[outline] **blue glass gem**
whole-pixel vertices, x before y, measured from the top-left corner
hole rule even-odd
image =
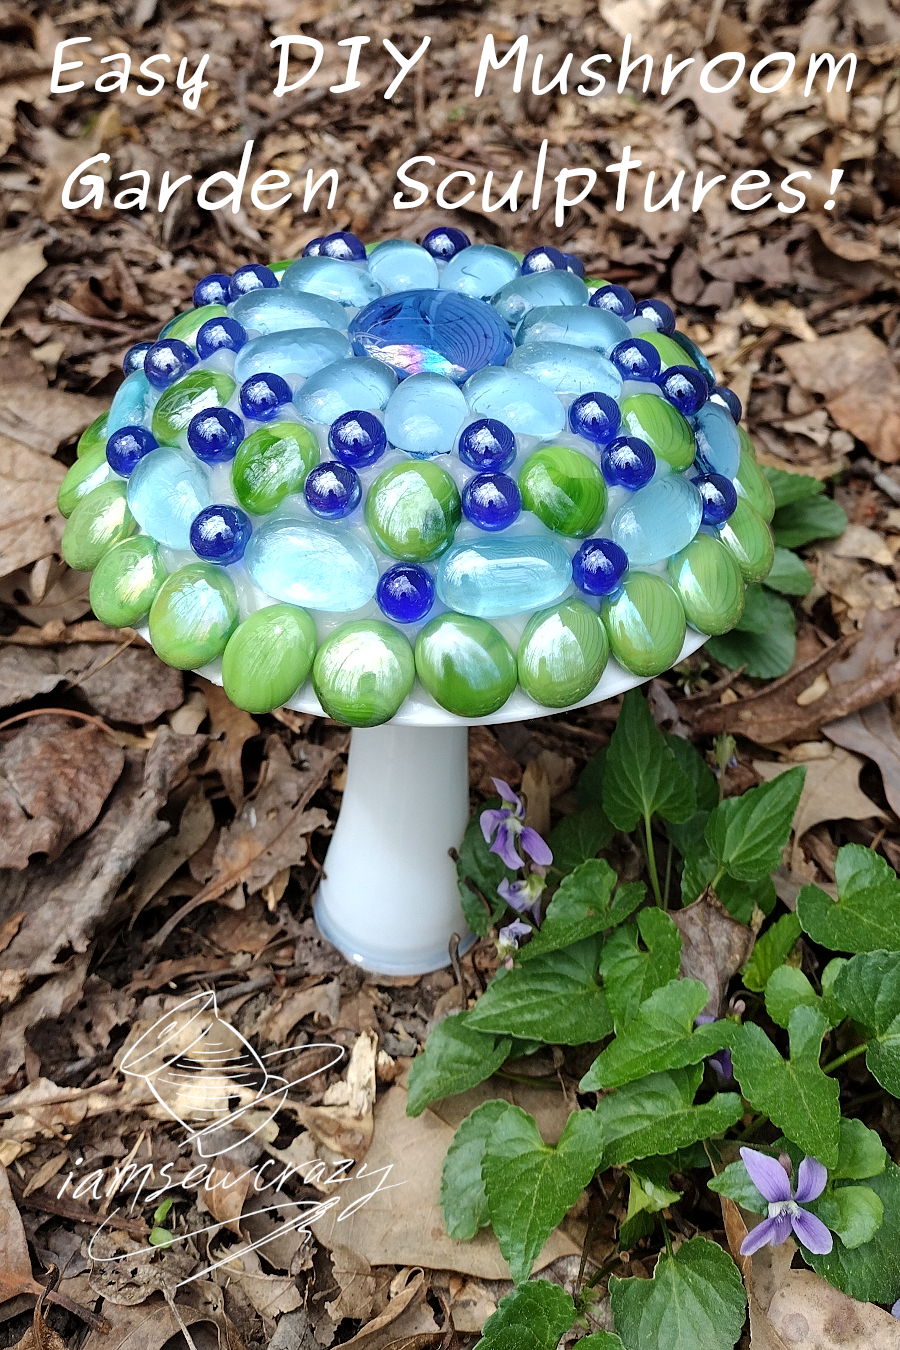
[[[246,343],[247,335],[241,324],[231,317],[221,316],[206,321],[199,329],[196,340],[197,357],[204,360],[222,350],[238,351]]]
[[[597,289],[591,296],[589,302],[591,306],[605,309],[625,320],[631,318],[635,311],[635,302],[631,294],[626,288],[613,284],[608,284]]]
[[[699,492],[693,484],[678,474],[672,473],[655,479],[642,489],[632,494],[615,514],[611,526],[611,536],[627,553],[632,566],[649,566],[667,559],[687,546],[699,529],[702,518],[702,502]]]
[[[740,441],[737,428],[728,410],[721,404],[710,401],[701,408],[693,420],[698,460],[708,472],[719,474],[732,480],[738,472],[740,461]]]
[[[564,251],[562,255],[565,262],[566,269],[577,276],[581,277],[585,277],[585,268],[583,262],[574,254]]]
[[[521,271],[523,275],[539,272],[558,270],[567,270],[566,255],[559,250],[552,246],[544,245],[535,248],[526,253],[521,264]]]
[[[428,571],[420,564],[400,562],[393,565],[380,576],[376,591],[376,600],[384,615],[394,622],[406,624],[420,621],[428,614],[434,604],[435,592],[434,583]]]
[[[154,344],[150,340],[133,344],[127,351],[123,360],[123,370],[126,376],[138,371],[142,371],[147,353]]]
[[[194,552],[204,561],[226,565],[240,561],[252,534],[252,526],[249,516],[238,507],[226,504],[206,506],[195,518],[190,527],[190,543]]]
[[[503,422],[517,434],[542,436],[554,436],[564,428],[566,419],[565,410],[556,394],[530,375],[506,368],[487,367],[472,376],[465,386],[465,393],[471,413]]]
[[[572,571],[571,559],[559,540],[547,536],[523,535],[493,539],[476,538],[455,545],[442,558],[437,572],[436,591],[443,603],[457,612],[485,618],[500,617],[524,613],[551,603],[563,594],[571,583]]]
[[[628,569],[628,559],[623,549],[611,539],[596,537],[584,540],[572,560],[573,580],[578,588],[585,593],[594,596],[608,596],[621,586]]]
[[[107,426],[108,435],[125,426],[144,425],[149,427],[154,407],[159,395],[159,391],[151,387],[143,370],[136,370],[127,376],[116,392],[110,409]]]
[[[592,391],[601,391],[615,398],[622,391],[622,376],[609,359],[591,348],[550,341],[540,342],[534,341],[516,348],[507,365],[507,369],[525,374],[539,381],[546,389],[577,395]],[[571,274],[556,272],[552,276],[567,276]]]
[[[363,266],[323,255],[303,257],[286,268],[281,284],[288,293],[311,293],[322,296],[344,305],[358,309],[363,307],[383,293],[382,285]]]
[[[392,392],[397,385],[397,375],[380,361],[350,357],[327,366],[306,380],[296,397],[295,404],[301,415],[309,421],[330,424],[343,414],[356,409],[384,409]]]
[[[509,327],[488,304],[463,294],[437,289],[417,289],[379,298],[365,307],[350,323],[349,334],[355,354],[383,361],[401,377],[426,372],[442,375],[460,384],[486,365],[504,365],[513,350],[513,340]]]
[[[480,473],[468,480],[461,492],[462,510],[465,518],[480,529],[493,532],[505,529],[517,519],[521,511],[521,496],[517,485],[513,479],[502,473]]]
[[[311,293],[291,293],[280,287],[276,290],[262,290],[246,294],[232,305],[232,317],[247,329],[262,335],[305,328],[329,327],[340,331],[346,330],[347,316],[343,306],[333,299]]]
[[[653,477],[656,467],[656,459],[652,448],[643,440],[633,437],[619,437],[601,451],[601,469],[608,484],[635,491],[645,486]]]
[[[428,232],[422,240],[422,246],[436,259],[447,262],[472,243],[469,238],[462,230],[452,227],[438,227]]]
[[[377,461],[386,451],[387,441],[383,423],[370,412],[363,410],[351,410],[341,415],[331,424],[328,436],[328,444],[336,459],[351,468],[367,467]]]
[[[193,292],[193,302],[195,307],[200,307],[211,304],[226,305],[229,300],[230,283],[231,279],[229,275],[224,273],[212,273],[201,279],[196,285]]]
[[[441,275],[440,284],[442,289],[458,291],[475,298],[488,299],[497,293],[506,283],[520,275],[520,264],[512,253],[494,245],[475,244],[456,254],[449,262]]]
[[[354,261],[361,262],[366,260],[366,251],[364,243],[353,233],[338,231],[324,236],[320,242],[319,255],[347,261]]]
[[[233,301],[246,293],[261,289],[275,289],[279,284],[278,279],[273,271],[264,265],[252,263],[239,267],[230,279],[229,290],[229,300]]]
[[[694,367],[686,366],[670,366],[658,376],[658,383],[666,399],[685,417],[690,417],[696,414],[709,398],[709,391],[707,383],[702,373]]]
[[[467,415],[466,400],[457,385],[442,375],[430,373],[413,374],[401,382],[388,401],[385,411],[385,431],[391,444],[418,458],[425,458],[452,451],[457,435]]]
[[[459,436],[458,451],[461,462],[478,471],[485,472],[506,470],[513,462],[516,455],[516,442],[514,432],[505,424],[495,419],[483,418],[469,423]]]
[[[349,514],[359,505],[363,489],[356,470],[337,460],[320,463],[310,471],[304,484],[304,496],[310,511],[322,519],[341,519]]]
[[[227,462],[234,458],[238,447],[246,434],[243,421],[234,411],[220,406],[196,413],[188,425],[187,438],[189,447],[200,460],[208,464]]]
[[[317,236],[308,242],[304,247],[301,255],[302,257],[319,256],[321,252],[321,247],[325,236]]]
[[[700,494],[702,501],[702,524],[709,526],[720,526],[733,514],[737,505],[737,493],[732,481],[719,474],[710,474],[695,478],[694,484]]]
[[[516,331],[515,340],[520,347],[541,341],[559,342],[592,349],[607,357],[617,344],[628,339],[631,335],[625,322],[610,311],[583,305],[553,305],[535,307],[525,317]]]
[[[621,414],[618,403],[609,395],[599,392],[588,392],[579,396],[571,405],[569,411],[569,427],[574,434],[583,436],[598,445],[607,445],[616,437],[621,420]]]
[[[641,299],[635,306],[635,316],[649,320],[653,325],[657,332],[666,335],[670,335],[674,332],[676,324],[675,314],[669,305],[658,299]]]
[[[164,389],[197,363],[197,357],[188,345],[178,339],[166,338],[153,344],[145,357],[143,371],[150,384],[158,389]]]
[[[273,419],[282,407],[291,402],[292,396],[290,387],[281,375],[271,372],[260,372],[245,380],[240,389],[240,402],[241,410],[247,418],[258,421],[268,421]]]
[[[743,409],[740,398],[729,388],[717,385],[710,397],[712,401],[720,404],[727,408],[735,423],[739,423],[742,417]]]
[[[659,352],[651,344],[639,338],[632,338],[618,344],[610,354],[610,359],[625,378],[634,380],[653,381],[659,373],[661,364]]]
[[[437,288],[439,280],[438,268],[434,257],[418,244],[406,239],[391,239],[380,244],[370,254],[368,269],[371,276],[375,277],[388,294],[426,288]]]
[[[282,376],[292,375],[307,378],[338,361],[348,359],[351,354],[350,344],[345,334],[330,327],[303,327],[298,329],[268,333],[252,339],[244,346],[236,357],[233,374],[236,381],[243,382],[255,374],[270,373]]]
[[[588,296],[587,287],[582,279],[563,269],[517,276],[500,288],[490,301],[499,315],[515,328],[533,308],[565,305],[581,306],[586,303]]]
[[[190,527],[195,518],[210,502],[207,476],[197,461],[170,447],[162,446],[141,458],[128,481],[127,503],[139,526],[156,541],[174,548],[187,549],[190,545]]]
[[[323,524],[292,519],[271,519],[254,531],[245,556],[245,565],[252,580],[274,600],[332,612],[349,612],[360,608],[374,596],[378,580],[378,568],[371,550],[353,531],[335,529]]]
[[[150,431],[140,426],[125,426],[116,431],[109,437],[106,447],[106,459],[113,471],[124,477],[128,477],[141,459],[159,444]]]

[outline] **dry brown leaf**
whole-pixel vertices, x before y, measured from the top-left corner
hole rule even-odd
[[[27,385],[2,383],[0,387],[0,432],[3,442],[20,454],[19,446],[23,445],[46,457],[53,457],[60,443],[80,434],[106,407],[100,401],[61,390]],[[56,464],[57,469],[64,473],[63,466]]]
[[[227,1274],[230,1283],[234,1283],[263,1318],[272,1319],[302,1306],[304,1300],[293,1277],[288,1275],[268,1274],[263,1271],[259,1256],[253,1250],[244,1250],[240,1255],[222,1264],[219,1269]]]
[[[184,1344],[182,1327],[187,1326],[198,1348],[219,1345],[230,1350],[243,1350],[243,1344],[236,1328],[224,1314],[214,1316],[208,1306],[198,1308],[186,1303],[176,1304],[177,1312],[161,1293],[155,1292],[133,1305],[104,1301],[104,1316],[109,1324],[109,1330],[104,1333],[93,1330],[82,1344],[81,1350],[145,1350],[161,1350],[169,1342],[177,1344],[176,1337]],[[209,1339],[200,1340],[200,1335],[206,1329]]]
[[[870,527],[852,523],[847,525],[842,535],[828,546],[828,551],[839,557],[846,558],[865,559],[883,566],[893,566],[893,556],[882,535]]]
[[[780,347],[777,353],[801,388],[823,395],[830,413],[836,423],[866,444],[874,456],[884,462],[893,463],[900,459],[900,377],[887,347],[868,327],[860,326],[813,341]],[[867,391],[864,399],[859,396],[861,386]]]
[[[285,1103],[285,1109],[289,1109],[323,1145],[340,1156],[349,1156],[360,1162],[368,1154],[374,1134],[374,1117],[373,1112],[376,1090],[375,1068],[377,1049],[377,1036],[371,1032],[362,1032],[354,1044],[345,1078],[331,1085],[324,1095],[323,1104],[308,1106],[297,1103]]]
[[[215,1220],[237,1235],[241,1237],[240,1218],[242,1209],[253,1179],[251,1169],[241,1166],[236,1172],[227,1167],[214,1164],[203,1187],[197,1190],[196,1195],[200,1208],[209,1212]]]
[[[259,898],[253,898],[243,910],[227,912],[219,918],[207,932],[209,939],[223,950],[234,954],[243,952],[258,956],[278,938],[282,931],[280,920],[273,922]]]
[[[0,325],[27,285],[45,269],[44,247],[42,239],[36,239],[17,244],[3,251],[3,267],[0,276]]]
[[[812,1271],[791,1269],[782,1286],[776,1291],[768,1308],[768,1320],[790,1350],[897,1350],[900,1345],[900,1323],[886,1311],[871,1303],[860,1303],[848,1297]]]
[[[885,819],[884,813],[860,790],[858,779],[864,761],[837,746],[828,758],[792,759],[791,764],[754,761],[754,769],[763,780],[768,782],[799,763],[806,767],[806,777],[793,823],[794,837],[798,840],[819,822],[843,819],[863,820],[872,819]]]
[[[0,1162],[0,1304],[21,1293],[43,1294],[43,1288],[33,1278],[30,1258],[22,1220],[12,1195],[5,1167]]]
[[[66,471],[62,465],[19,442],[0,434],[0,576],[4,576],[58,551],[65,523],[56,508],[57,491]]]
[[[26,1035],[29,1030],[44,1020],[57,1021],[81,1000],[89,956],[85,953],[72,959],[60,973],[48,979],[36,990],[6,1013],[3,1018],[3,1036],[0,1042],[0,1083],[7,1083],[25,1062],[27,1049]]]
[[[364,1321],[371,1317],[378,1292],[378,1280],[372,1275],[372,1265],[362,1256],[337,1243],[331,1252],[332,1268],[340,1290],[338,1298],[324,1305],[332,1321],[336,1323],[346,1317]]]
[[[67,1350],[66,1343],[53,1328],[48,1325],[42,1314],[39,1300],[34,1309],[32,1325],[12,1350]]]
[[[427,1288],[424,1271],[419,1268],[400,1270],[391,1284],[391,1297],[385,1309],[345,1344],[355,1350],[386,1350],[389,1345],[399,1350],[406,1345],[413,1346],[419,1344],[414,1338],[439,1330],[425,1299]]]
[[[895,815],[900,816],[900,741],[893,726],[887,702],[878,702],[850,716],[823,726],[822,733],[837,745],[865,756],[877,764],[881,772],[885,795]]]
[[[254,1031],[266,1040],[280,1045],[286,1042],[297,1023],[311,1014],[316,1014],[317,1024],[321,1018],[323,1025],[334,1026],[338,1021],[340,1009],[340,980],[330,980],[309,989],[285,991],[274,1005],[263,1013],[254,1027]]]
[[[515,789],[519,787],[522,775],[522,767],[501,745],[489,728],[481,726],[469,728],[468,741],[469,784],[485,796],[496,796],[496,790],[492,781],[494,777],[502,779]]]
[[[671,917],[681,933],[682,945],[680,972],[683,978],[697,979],[706,984],[710,995],[705,1011],[716,1017],[721,1013],[724,991],[730,979],[748,960],[754,944],[754,934],[750,928],[740,923],[729,914],[710,890],[685,909],[672,912]]]
[[[151,649],[126,645],[129,640],[127,633],[120,643],[75,643],[61,648],[11,645],[0,648],[0,707],[10,706],[49,692],[64,682],[78,687],[91,706],[102,716],[112,720],[141,725],[155,721],[166,712],[179,706],[183,698],[183,678],[181,672],[161,662]]]
[[[236,707],[228,697],[222,687],[205,680],[201,685],[209,709],[211,741],[207,761],[207,770],[219,774],[229,798],[236,809],[240,809],[244,799],[244,784],[241,760],[244,744],[259,732],[259,725],[249,714]]]
[[[186,862],[204,845],[214,829],[215,819],[211,803],[199,787],[188,799],[182,812],[177,834],[169,836],[146,855],[138,865],[131,903],[132,921],[175,873]]]

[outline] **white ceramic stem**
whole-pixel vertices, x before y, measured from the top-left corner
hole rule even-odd
[[[321,931],[352,963],[385,974],[421,974],[447,966],[450,937],[457,934],[463,947],[472,939],[460,906],[455,866],[447,851],[460,846],[468,816],[467,727],[388,725],[353,731],[342,807],[325,862],[325,874],[316,898],[315,917]]]

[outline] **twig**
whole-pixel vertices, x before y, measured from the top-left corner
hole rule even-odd
[[[851,466],[851,471],[857,471],[872,479],[876,486],[888,496],[895,504],[900,504],[900,485],[891,478],[873,460],[862,459],[855,461]]]
[[[52,707],[34,709],[13,716],[0,723],[0,732],[17,723],[24,720],[45,715],[52,715],[73,718],[96,726],[115,740],[117,734],[101,719],[93,715],[74,710]]]

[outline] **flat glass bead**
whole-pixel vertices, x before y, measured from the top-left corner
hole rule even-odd
[[[680,413],[664,399],[652,393],[640,393],[626,398],[621,403],[622,433],[646,442],[657,457],[664,460],[676,471],[684,470],[693,462],[695,451],[694,435],[690,425]]]
[[[580,702],[593,691],[605,669],[609,654],[608,638],[597,613],[580,599],[572,597],[533,615],[525,627],[517,653],[519,683],[528,695],[543,707],[562,708]]]
[[[215,504],[207,507],[200,511],[191,524],[190,533],[190,544],[193,550],[202,560],[223,565],[235,564],[241,560],[252,533],[252,525],[245,512],[229,504]]]
[[[456,254],[448,263],[441,274],[440,285],[442,289],[456,291],[480,299],[488,299],[497,293],[507,282],[520,275],[520,264],[513,254],[497,246],[475,244]]]
[[[524,346],[536,342],[555,342],[591,349],[605,356],[619,343],[630,337],[627,325],[616,315],[607,310],[582,306],[562,305],[537,306],[528,312],[516,332],[516,344]]]
[[[196,414],[190,421],[187,431],[187,445],[201,461],[208,464],[226,462],[233,459],[240,444],[245,436],[245,425],[239,415],[227,408],[213,408]]]
[[[502,365],[514,350],[511,331],[490,306],[479,300],[450,291],[435,289],[415,289],[377,299],[360,312],[350,323],[349,332],[355,354],[383,361],[402,377],[427,371],[461,383],[477,370],[489,365]]]
[[[668,335],[657,332],[644,332],[641,339],[648,343],[656,349],[660,357],[662,371],[674,366],[686,366],[698,369],[697,363],[687,351],[675,341],[674,335]]]
[[[736,507],[737,495],[732,481],[717,474],[710,474],[695,478],[694,483],[700,493],[703,504],[703,514],[702,523],[707,526],[719,526],[728,519]]]
[[[209,486],[205,472],[195,459],[164,445],[141,459],[128,482],[128,506],[141,528],[155,540],[174,548],[185,549],[190,547],[191,524],[200,511],[210,504]]]
[[[506,474],[490,472],[475,475],[466,482],[461,495],[463,516],[469,521],[484,531],[497,531],[505,529],[517,519],[521,511],[521,497],[516,482]]]
[[[694,416],[708,400],[709,392],[707,383],[701,372],[690,366],[672,366],[661,372],[658,382],[665,398],[685,417]]]
[[[618,437],[609,446],[602,449],[600,460],[602,473],[607,483],[624,488],[632,493],[647,485],[653,477],[657,467],[655,456],[645,441],[632,437]]]
[[[338,519],[346,517],[354,511],[361,501],[362,489],[360,479],[355,470],[336,460],[322,463],[312,469],[308,475],[304,487],[304,497],[311,512],[322,519]]]
[[[620,546],[610,539],[599,537],[585,540],[572,558],[573,581],[580,590],[593,596],[609,596],[618,590],[628,570],[628,558]]]
[[[620,592],[605,601],[601,610],[601,617],[609,639],[612,654],[623,668],[643,678],[649,678],[665,671],[677,660],[683,646],[686,630],[686,617],[680,601],[672,587],[661,577],[651,573],[637,571],[629,574]]]
[[[255,330],[260,336],[307,328],[331,328],[338,331],[347,329],[346,311],[337,301],[311,293],[291,293],[280,287],[276,290],[262,290],[246,294],[238,299],[232,307],[232,315],[246,330]]]
[[[429,572],[417,563],[396,563],[387,569],[379,579],[376,592],[377,603],[386,617],[397,623],[415,623],[425,618],[434,604],[435,594],[434,582]]]
[[[533,377],[507,368],[488,367],[474,374],[463,388],[470,411],[478,417],[491,418],[504,423],[516,434],[546,437],[557,435],[565,426],[565,411],[558,397]]]
[[[364,262],[366,258],[366,247],[362,240],[352,233],[343,231],[336,231],[322,237],[320,241],[319,256],[357,262]]]
[[[232,468],[232,487],[241,506],[253,514],[262,515],[270,513],[290,494],[302,492],[307,475],[319,460],[319,447],[316,438],[308,428],[299,423],[280,421],[270,425],[257,428],[246,437],[238,449]]]
[[[619,317],[624,321],[629,319],[635,312],[635,300],[627,288],[612,284],[605,284],[600,286],[591,294],[589,303],[593,307],[602,308]]]
[[[197,333],[196,347],[199,358],[205,360],[219,352],[238,352],[247,343],[247,334],[243,326],[231,317],[227,317],[208,320]]]
[[[126,502],[126,484],[119,479],[101,484],[77,502],[63,532],[61,547],[62,557],[73,570],[92,571],[107,551],[134,532],[135,522]]]
[[[548,389],[576,395],[591,391],[602,392],[613,398],[618,397],[622,389],[622,377],[607,358],[591,349],[553,342],[533,342],[516,349],[509,361],[508,368],[536,379]]]
[[[109,413],[107,425],[107,436],[127,425],[139,425],[150,427],[155,407],[159,398],[159,391],[153,388],[141,370],[127,376],[115,394]]]
[[[465,420],[468,412],[464,395],[452,381],[441,375],[425,373],[411,376],[401,382],[390,397],[385,410],[385,431],[389,442],[419,459],[449,453],[453,449],[457,435]]]
[[[445,470],[433,462],[421,461],[416,463],[401,463],[383,470],[369,489],[365,506],[366,522],[379,547],[390,556],[406,561],[422,561],[438,556],[451,544],[461,517],[460,496],[455,482]]]
[[[222,654],[238,622],[238,605],[234,585],[224,570],[207,563],[197,562],[183,567],[168,577],[158,592],[151,606],[149,617],[150,640],[155,652],[166,664],[182,669],[202,667]]]
[[[314,689],[326,714],[338,722],[355,727],[373,727],[388,721],[396,714],[411,691],[415,680],[415,663],[412,649],[406,637],[390,624],[380,620],[363,620],[345,624],[330,634],[319,648],[314,661],[312,675]]]
[[[524,508],[531,511],[551,530],[570,537],[582,537],[591,534],[603,515],[607,499],[606,487],[600,469],[588,456],[570,447],[550,446],[538,450],[525,461],[519,476],[519,484]]]
[[[143,457],[157,447],[156,438],[144,427],[125,427],[114,433],[107,442],[105,454],[110,468],[116,473],[124,477],[129,476]]]
[[[460,434],[458,446],[459,458],[463,463],[479,472],[497,472],[507,469],[514,461],[516,454],[516,440],[511,428],[495,419],[483,418],[469,423]]]
[[[610,531],[612,539],[626,552],[631,566],[651,565],[666,559],[686,546],[695,535],[701,524],[702,506],[700,495],[692,483],[674,474],[656,479],[630,497],[615,514]]]
[[[136,535],[117,544],[106,552],[93,571],[90,584],[90,600],[92,611],[101,622],[113,628],[132,626],[147,614],[156,595],[166,578],[166,570],[161,560],[156,543],[146,535]]]
[[[668,568],[671,581],[684,609],[689,623],[700,632],[710,635],[718,635],[730,631],[740,619],[744,607],[745,591],[743,579],[736,560],[720,539],[700,533],[687,547],[669,560]]]
[[[357,535],[328,526],[291,519],[282,519],[265,523],[255,530],[244,556],[245,567],[253,581],[274,599],[316,610],[346,612],[359,609],[374,596],[378,578],[378,568],[371,552]]]
[[[337,361],[346,360],[352,355],[350,343],[344,334],[330,327],[305,327],[295,330],[281,330],[249,340],[238,353],[234,367],[234,378],[241,383],[257,373],[270,372],[283,376],[296,375],[307,378]]]
[[[329,446],[336,459],[351,468],[367,467],[376,462],[386,452],[387,440],[383,424],[375,415],[364,410],[354,410],[343,414],[332,423],[329,429],[328,440]]]
[[[559,598],[571,583],[571,559],[561,543],[548,536],[518,536],[514,538],[475,539],[458,544],[442,557],[436,580],[437,594],[443,603],[456,612],[486,618],[502,617],[527,612],[546,605]]]
[[[57,498],[57,506],[60,514],[66,518],[70,517],[78,501],[87,495],[97,487],[113,478],[113,471],[110,467],[106,457],[105,445],[97,445],[70,467],[60,485]]]
[[[471,242],[469,238],[463,231],[453,227],[437,227],[426,234],[422,241],[422,246],[435,258],[448,263],[461,250],[470,246]]]
[[[582,436],[597,445],[606,445],[617,437],[621,421],[621,414],[619,406],[615,399],[599,391],[593,391],[582,394],[574,400],[569,409],[569,428],[574,434]]]
[[[199,330],[210,319],[228,317],[228,311],[224,304],[215,303],[201,306],[188,311],[176,318],[165,330],[166,336],[178,339],[192,347],[196,347]]]
[[[157,403],[153,412],[151,429],[160,445],[186,444],[186,436],[188,425],[197,413],[213,407],[224,406],[231,399],[236,387],[235,380],[223,372],[204,369],[190,372],[164,392]]]
[[[236,706],[252,714],[266,713],[282,706],[290,700],[309,676],[317,645],[317,634],[314,621],[302,608],[276,603],[257,610],[240,623],[229,639],[222,657],[222,673],[225,692]]]
[[[766,522],[771,522],[775,509],[774,495],[770,483],[756,462],[755,452],[749,438],[743,428],[739,426],[740,444],[740,461],[738,470],[733,480],[738,496],[747,499]]]
[[[356,410],[383,410],[397,384],[397,375],[380,361],[354,358],[336,362],[309,378],[295,396],[294,402],[299,413],[309,421],[330,424],[344,413]]]
[[[697,455],[701,458],[708,471],[733,479],[738,470],[740,461],[740,444],[737,427],[726,408],[719,404],[708,402],[699,411],[693,419]]]
[[[559,306],[582,306],[587,304],[588,292],[585,283],[572,273],[565,271],[546,271],[517,277],[509,281],[496,292],[491,302],[500,316],[514,328],[536,307]]]
[[[77,458],[81,458],[98,447],[104,447],[108,438],[109,409],[105,411],[92,421],[86,429],[82,432],[77,444],[76,453]]]
[[[437,288],[439,280],[439,273],[434,257],[424,248],[408,240],[394,239],[385,241],[374,250],[369,260],[369,272],[382,286],[387,294],[424,288]]]
[[[768,525],[747,499],[741,496],[733,513],[725,524],[718,530],[718,537],[734,556],[747,583],[757,583],[763,581],[771,569],[774,559],[774,541]]]
[[[457,614],[445,614],[432,619],[419,633],[415,648],[416,671],[423,686],[439,705],[455,715],[467,718],[487,717],[500,709],[514,691],[517,681],[517,668],[514,654],[505,639],[492,625],[477,617]]]
[[[383,293],[380,283],[368,273],[365,267],[355,263],[321,255],[316,257],[305,257],[292,264],[283,275],[281,286],[289,293],[310,292],[336,301],[347,307],[361,308]]]
[[[262,264],[245,264],[237,269],[231,277],[229,284],[229,300],[236,301],[241,295],[261,289],[275,289],[279,284],[278,279],[270,269]]]

